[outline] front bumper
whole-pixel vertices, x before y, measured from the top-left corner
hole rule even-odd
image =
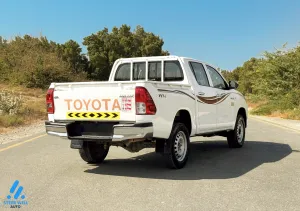
[[[72,124],[72,122],[64,123],[59,123],[47,121],[46,120],[45,125],[47,134],[64,138],[70,139],[90,141],[99,140],[116,142],[129,140],[134,139],[149,139],[153,137],[153,124],[151,123],[145,123],[125,124],[119,124],[113,125],[112,130],[112,135],[85,135],[79,134],[75,135],[68,132],[68,126]]]

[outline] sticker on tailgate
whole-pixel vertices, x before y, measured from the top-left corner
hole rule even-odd
[[[68,119],[97,119],[114,120],[119,120],[120,118],[120,112],[67,112],[66,117]]]

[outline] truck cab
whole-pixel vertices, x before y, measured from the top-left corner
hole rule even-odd
[[[122,58],[115,61],[108,82],[88,82],[52,83],[48,89],[47,98],[48,119],[45,123],[47,133],[71,140],[71,148],[78,149],[82,159],[89,163],[101,163],[105,158],[111,146],[120,146],[131,152],[136,152],[148,147],[155,148],[156,152],[163,154],[169,167],[178,169],[184,167],[188,159],[190,147],[190,137],[197,136],[226,136],[229,147],[236,148],[242,147],[244,143],[247,124],[248,109],[244,96],[236,90],[238,84],[233,81],[227,82],[220,72],[214,66],[195,59],[175,56],[161,56],[155,57]]]

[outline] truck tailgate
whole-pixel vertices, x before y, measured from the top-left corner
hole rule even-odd
[[[104,82],[85,82],[83,83],[60,83],[54,85],[54,105],[55,109],[54,116],[54,120],[67,120],[90,121],[118,121],[116,122],[128,121],[132,122],[135,121],[135,83],[128,83]]]

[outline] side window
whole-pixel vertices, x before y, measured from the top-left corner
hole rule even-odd
[[[113,80],[118,81],[130,81],[130,63],[126,63],[119,65],[115,75],[115,79]]]
[[[208,71],[212,80],[213,86],[215,88],[224,89],[228,88],[227,87],[225,82],[221,76],[218,72],[218,71],[211,67],[207,65],[206,65],[208,69]]]
[[[133,80],[145,80],[146,68],[146,63],[144,62],[139,62],[137,63],[133,63]]]
[[[161,81],[161,62],[148,62],[148,80],[155,81]]]
[[[209,82],[203,65],[199,63],[194,62],[190,62],[190,64],[191,66],[197,81],[199,85],[204,86],[209,86]]]
[[[165,61],[164,64],[164,81],[182,81],[184,79],[183,72],[180,65],[179,61]]]

